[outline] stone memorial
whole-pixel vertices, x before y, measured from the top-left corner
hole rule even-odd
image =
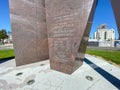
[[[116,20],[117,26],[118,27],[119,39],[120,41],[120,0],[111,0],[111,2],[113,9]]]
[[[87,22],[86,28],[85,28],[83,36],[79,47],[78,52],[79,53],[78,56],[82,61],[84,58],[84,54],[85,54],[88,43],[89,35],[91,29],[92,23],[94,16],[95,11],[98,1],[99,0],[95,0],[97,1],[94,1],[90,14]],[[82,55],[82,56],[81,57],[81,55]]]
[[[90,29],[95,6],[97,2],[97,0],[45,0],[46,12],[47,29],[48,37],[49,48],[50,66],[51,68],[58,71],[70,74],[74,72],[78,67],[82,65],[83,60],[85,52],[87,42]]]
[[[45,60],[49,58],[48,42],[47,33],[46,21],[45,8],[45,1],[43,0],[9,0],[10,6],[10,11],[12,31],[15,54],[16,65],[18,66],[32,63],[37,62],[43,60]]]
[[[15,55],[16,65],[18,66],[32,63],[36,62],[50,58],[50,68],[64,73],[70,74],[74,72],[75,70],[81,66],[84,58],[85,53],[89,35],[93,19],[94,13],[97,3],[98,0],[9,0],[10,4],[11,22],[13,38],[13,42],[15,50]],[[113,9],[115,7],[114,3],[112,3],[113,5]],[[118,18],[117,14],[115,13],[116,17]]]

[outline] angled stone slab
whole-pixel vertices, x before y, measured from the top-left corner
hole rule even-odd
[[[84,59],[85,51],[86,53],[86,48],[88,44],[88,41],[89,37],[92,24],[92,23],[94,16],[95,11],[98,1],[99,0],[94,0],[94,2],[90,13],[89,16],[86,27],[85,28],[83,36],[81,41],[80,44],[78,51],[78,57],[76,57],[82,60]],[[82,55],[82,56],[81,57],[81,55]]]
[[[91,25],[88,21],[92,8],[94,5],[96,1],[97,0],[47,0],[45,1],[46,11],[47,26],[48,36],[49,45],[50,63],[50,67],[55,70],[66,73],[70,74],[76,70],[82,64],[84,56],[86,45],[85,46],[82,44],[81,44],[86,31],[87,29],[89,32],[90,28],[89,28]],[[84,48],[82,51],[80,50],[79,46]],[[80,55],[79,56],[78,51],[80,51]],[[90,26],[88,28],[88,30],[86,26]]]
[[[111,2],[113,9],[116,20],[118,30],[119,36],[119,41],[120,39],[120,0],[111,0]]]
[[[45,9],[45,5],[44,0],[9,0],[10,6],[11,25],[12,27],[13,41],[15,52],[15,58],[17,66],[21,65],[28,64],[36,62],[43,60],[48,59],[49,55],[48,54],[48,46],[47,31],[46,24]]]

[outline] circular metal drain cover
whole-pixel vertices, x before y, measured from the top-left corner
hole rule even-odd
[[[114,64],[111,62],[109,62],[109,64]]]
[[[34,80],[29,80],[27,83],[27,85],[31,85],[36,81]]]
[[[15,75],[18,76],[19,76],[23,74],[24,73],[20,72]]]
[[[40,64],[40,66],[44,66],[46,64]]]
[[[90,76],[86,76],[86,79],[90,81],[93,81],[93,78]]]

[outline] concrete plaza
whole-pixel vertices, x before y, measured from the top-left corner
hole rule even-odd
[[[53,70],[51,70],[49,65],[49,60],[44,61],[32,64],[19,67],[16,67],[15,62],[15,60],[10,60],[4,63],[0,64],[0,90],[119,90],[120,88],[120,68],[105,61],[97,58],[86,54],[85,57],[85,59],[83,65],[72,74],[70,75],[66,74]]]

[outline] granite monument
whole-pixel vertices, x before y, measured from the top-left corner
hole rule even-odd
[[[9,0],[10,8],[11,25],[12,27],[13,42],[15,53],[15,58],[17,67],[18,66],[32,63],[37,62],[43,60],[45,60],[49,58],[49,54],[47,33],[46,21],[45,8],[45,4],[44,0]]]
[[[15,51],[15,55],[16,65],[18,66],[32,63],[48,59],[50,59],[50,67],[55,70],[69,74],[73,73],[77,68],[81,66],[84,58],[85,53],[88,40],[89,34],[93,19],[94,13],[97,3],[98,0],[9,0],[10,5],[11,27],[12,25],[13,42]],[[120,33],[120,17],[119,19],[120,14],[120,10],[119,4],[120,6],[120,0],[111,0],[111,2],[114,12],[118,28],[119,35]]]
[[[120,5],[119,7],[120,3],[120,0],[111,0],[111,5],[112,3],[113,10],[115,17],[118,30],[119,36],[119,38],[118,38],[120,41]]]
[[[48,35],[49,50],[50,62],[50,67],[58,71],[70,74],[74,72],[79,66],[81,66],[83,61],[86,47],[86,42],[88,39],[88,37],[92,21],[93,14],[95,6],[96,6],[97,0],[45,0],[46,12],[47,29]]]

